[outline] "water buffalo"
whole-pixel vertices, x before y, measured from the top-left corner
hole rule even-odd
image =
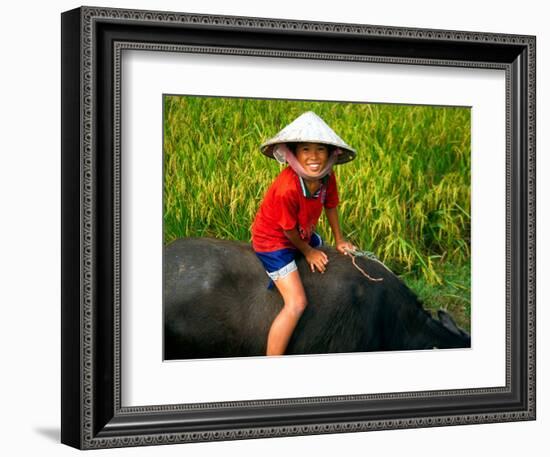
[[[282,298],[276,289],[267,289],[268,278],[248,243],[204,238],[178,239],[167,245],[164,252],[164,359],[178,359],[264,355],[270,325],[282,306]],[[439,319],[434,319],[423,307],[413,292],[396,276],[379,263],[364,257],[357,258],[357,264],[375,278],[384,278],[379,282],[370,281],[353,266],[350,258],[338,253],[333,247],[323,247],[330,259],[326,273],[311,272],[302,257],[297,261],[308,299],[308,305],[287,347],[286,354],[308,354],[443,348],[470,348],[470,336],[458,327],[445,311],[439,311]]]

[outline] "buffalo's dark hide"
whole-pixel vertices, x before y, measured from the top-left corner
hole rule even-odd
[[[270,325],[282,306],[282,299],[276,288],[267,290],[268,278],[249,244],[231,241],[203,238],[187,238],[174,241],[164,248],[164,285],[165,359],[175,359],[264,355]],[[457,327],[451,317],[443,311],[439,311],[439,319],[435,319],[422,307],[414,293],[396,276],[377,262],[364,258],[357,258],[357,263],[372,277],[383,277],[383,282],[370,282],[353,266],[350,258],[339,253],[332,247],[322,247],[329,257],[328,270],[323,274],[310,272],[302,256],[297,261],[308,299],[308,305],[288,345],[286,354],[305,354],[445,348],[470,348],[470,336]]]

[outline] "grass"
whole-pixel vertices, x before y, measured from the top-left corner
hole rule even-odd
[[[464,307],[459,324],[469,323],[470,215],[470,110],[466,108],[342,103],[177,96],[165,96],[164,104],[164,243],[180,237],[203,236],[249,241],[251,223],[266,189],[281,170],[281,165],[260,153],[259,146],[302,113],[310,109],[320,116],[349,144],[359,152],[353,162],[335,167],[340,195],[339,215],[345,236],[362,249],[372,251],[415,290],[428,304],[440,301],[450,308]],[[317,229],[328,243],[333,242],[327,222],[323,217]]]
[[[424,307],[434,313],[439,309],[443,309],[447,311],[451,314],[458,325],[469,332],[470,328],[471,309],[470,292],[471,280],[469,263],[458,266],[447,263],[439,266],[441,270],[439,273],[444,280],[442,284],[436,285],[431,284],[423,279],[423,278],[413,274],[408,274],[402,275],[402,278],[407,284],[419,297],[423,301]]]

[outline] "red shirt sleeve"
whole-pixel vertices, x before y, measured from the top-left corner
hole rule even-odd
[[[337,188],[336,179],[334,172],[330,174],[329,181],[328,180],[327,192],[325,201],[324,206],[329,209],[338,206],[339,200]]]
[[[282,229],[287,231],[295,228],[298,224],[298,216],[299,206],[297,198],[293,196],[291,191],[287,190],[287,191],[279,195],[276,203],[278,211],[277,212],[277,222]]]

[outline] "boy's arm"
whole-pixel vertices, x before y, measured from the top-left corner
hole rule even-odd
[[[352,251],[356,249],[354,245],[345,240],[342,234],[340,227],[337,209],[337,206],[332,208],[325,208],[325,213],[334,236],[336,247],[338,251],[346,255],[347,255],[346,249],[352,250]]]
[[[294,246],[302,252],[306,259],[310,267],[312,272],[314,272],[315,268],[322,273],[326,270],[326,266],[328,262],[328,256],[322,251],[312,248],[308,243],[301,239],[298,230],[295,228],[290,230],[284,230],[285,236],[292,242]]]

